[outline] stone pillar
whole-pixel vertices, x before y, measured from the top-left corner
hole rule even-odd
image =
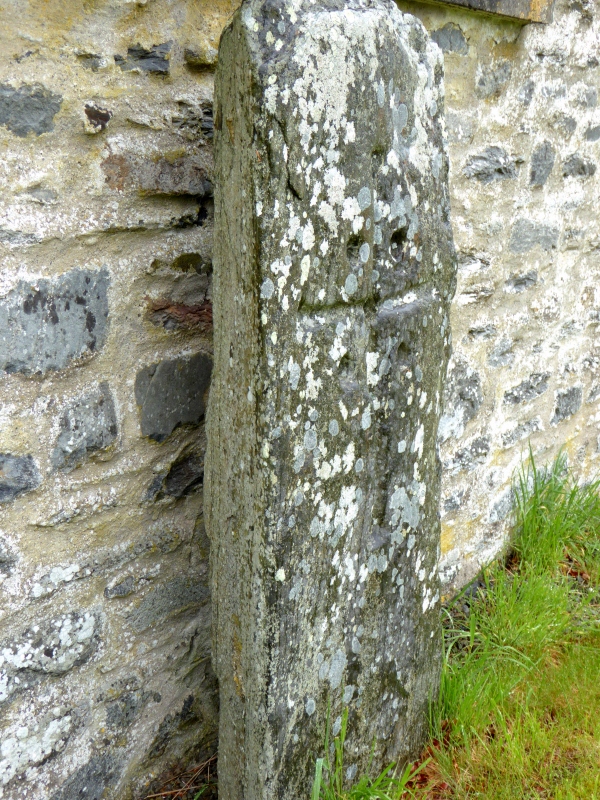
[[[245,0],[222,37],[216,86],[215,358],[209,410],[206,489],[212,552],[215,666],[220,686],[220,795],[226,800],[297,800],[308,796],[316,757],[322,753],[328,705],[335,734],[345,705],[349,708],[347,778],[366,769],[375,739],[374,768],[416,754],[426,733],[428,700],[436,690],[440,661],[438,558],[439,465],[436,438],[449,345],[448,306],[454,290],[455,260],[450,224],[444,132],[442,55],[419,23],[386,0]]]

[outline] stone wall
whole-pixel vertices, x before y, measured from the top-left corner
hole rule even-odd
[[[600,184],[600,109],[597,102],[600,85],[600,10],[592,0],[556,0],[553,23],[526,25],[457,8],[402,1],[400,7],[419,16],[445,53],[447,127],[450,147],[452,222],[459,259],[458,286],[451,319],[454,353],[440,435],[443,465],[442,536],[442,580],[448,585],[460,586],[497,553],[504,540],[512,502],[511,479],[531,446],[540,464],[552,459],[563,446],[578,476],[588,478],[598,467],[598,432],[600,392],[600,350],[596,341],[600,312],[600,244],[596,205]]]
[[[206,538],[202,524],[203,420],[210,369],[210,327],[212,73],[220,33],[238,0],[0,0],[0,176],[0,598],[0,796],[12,800],[70,800],[86,788],[88,798],[142,796],[144,786],[177,762],[213,750],[216,726],[214,680],[210,668]],[[552,25],[524,25],[464,9],[402,1],[400,7],[419,15],[445,53],[454,237],[460,254],[459,284],[453,310],[454,360],[441,434],[444,475],[442,575],[448,586],[461,584],[502,547],[511,503],[510,481],[530,442],[541,460],[552,458],[562,444],[583,477],[597,466],[600,351],[594,341],[600,310],[597,276],[600,248],[593,207],[598,192],[600,15],[592,0],[557,0]]]
[[[217,711],[210,661],[207,543],[202,521],[203,422],[211,369],[212,70],[220,30],[232,4],[210,0],[23,2],[0,2],[0,178],[0,796],[12,800],[67,800],[80,798],[144,796],[144,786],[181,759],[190,760],[215,751]]]

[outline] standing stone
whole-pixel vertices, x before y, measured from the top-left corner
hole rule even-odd
[[[440,662],[438,559],[439,466],[436,438],[449,346],[448,305],[454,290],[455,258],[449,221],[448,166],[444,140],[442,56],[418,21],[400,12],[391,0],[245,0],[221,39],[216,91],[215,359],[209,411],[206,492],[211,539],[214,616],[214,662],[220,686],[219,794],[228,800],[296,800],[309,796],[315,760],[321,753],[329,704],[334,734],[339,730],[343,708],[348,706],[347,779],[367,769],[374,740],[373,768],[416,755],[426,734],[428,700],[436,692]]]

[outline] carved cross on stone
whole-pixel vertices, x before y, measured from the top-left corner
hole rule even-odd
[[[321,753],[328,706],[335,733],[348,706],[347,776],[366,769],[374,740],[374,768],[416,754],[426,733],[428,702],[438,680],[440,649],[437,563],[439,546],[439,467],[436,438],[449,345],[449,303],[454,291],[455,261],[450,224],[444,132],[442,58],[420,23],[386,0],[246,0],[221,39],[216,90],[215,362],[209,409],[206,493],[212,552],[214,619],[214,662],[220,686],[220,793],[228,800],[308,797],[315,758]]]

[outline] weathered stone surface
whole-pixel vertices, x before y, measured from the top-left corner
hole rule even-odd
[[[147,49],[138,44],[138,45],[128,48],[126,57],[118,55],[114,56],[115,63],[119,65],[122,70],[127,71],[135,71],[163,75],[168,74],[170,69],[170,54],[172,43],[166,42]]]
[[[468,44],[464,35],[459,26],[453,23],[448,23],[441,28],[431,33],[431,37],[436,44],[441,48],[443,52],[454,52],[463,55],[468,54]]]
[[[536,270],[530,270],[524,273],[516,275],[512,275],[505,283],[505,291],[512,293],[518,294],[536,285],[538,281],[538,274]]]
[[[480,464],[484,462],[490,451],[491,441],[489,436],[481,436],[475,438],[465,447],[458,450],[450,462],[445,466],[450,471],[455,474],[461,471],[470,471],[476,468]]]
[[[509,156],[507,152],[502,148],[496,146],[492,146],[485,149],[482,153],[469,157],[464,168],[464,174],[468,177],[476,178],[483,183],[489,183],[496,180],[504,180],[518,177],[516,167],[517,159],[513,156]]]
[[[4,791],[10,785],[14,786],[17,778],[23,778],[25,773],[56,756],[63,749],[74,727],[74,719],[71,713],[60,707],[55,707],[48,714],[34,720],[28,718],[23,720],[24,724],[16,730],[4,729],[0,750],[0,783]]]
[[[86,395],[64,411],[59,422],[60,432],[51,459],[53,466],[60,469],[71,469],[82,463],[89,454],[102,450],[110,446],[116,439],[118,431],[116,413],[112,396],[108,384],[103,381],[96,390]]]
[[[179,457],[166,474],[158,475],[148,491],[147,499],[158,500],[166,496],[178,499],[187,495],[202,486],[204,477],[204,456],[193,452],[186,453]]]
[[[167,438],[178,426],[189,424],[196,425],[203,419],[206,407],[207,394],[210,383],[212,364],[211,358],[202,352],[191,357],[169,360],[154,364],[141,370],[136,377],[135,388],[136,401],[141,408],[141,426],[142,434],[160,442]]]
[[[18,137],[25,137],[31,132],[37,135],[51,131],[54,127],[54,118],[60,109],[62,102],[62,97],[39,85],[24,85],[17,88],[4,84],[0,84],[0,124],[5,126]]]
[[[544,250],[549,250],[555,248],[557,244],[559,233],[558,229],[553,226],[524,218],[518,218],[512,229],[509,243],[509,247],[512,252],[520,254],[528,252],[538,245]]]
[[[121,766],[117,758],[109,752],[94,756],[85,764],[74,772],[56,792],[52,795],[51,800],[93,800],[102,800],[106,795],[106,791],[117,782],[121,770]]]
[[[16,556],[6,542],[0,539],[0,579],[8,576],[13,572],[14,566],[17,561],[17,557]]]
[[[562,390],[557,390],[555,398],[555,408],[551,423],[555,425],[562,421],[567,419],[578,411],[582,404],[583,392],[582,387],[577,386]]]
[[[590,126],[586,131],[585,136],[585,140],[593,142],[600,140],[600,124],[595,126]]]
[[[579,153],[575,153],[564,159],[562,171],[563,177],[571,177],[586,178],[595,175],[597,167],[595,163],[589,159],[583,158]]]
[[[213,189],[210,179],[210,167],[207,157],[203,154],[172,159],[168,158],[148,159],[136,153],[110,154],[102,163],[106,182],[110,188],[122,191],[134,187],[142,196],[174,196],[189,195],[200,198],[212,197]]]
[[[215,335],[215,369],[208,426],[206,501],[213,563],[214,662],[220,687],[219,789],[228,800],[305,797],[314,765],[307,755],[320,752],[328,702],[336,730],[344,705],[350,708],[347,774],[366,769],[374,743],[373,768],[417,752],[427,729],[427,704],[439,670],[437,552],[439,544],[438,471],[435,446],[449,343],[447,309],[454,287],[455,258],[449,222],[446,151],[442,133],[442,56],[418,23],[385,0],[296,2],[294,12],[269,0],[246,0],[221,39],[216,86]]]
[[[209,596],[208,587],[201,582],[194,576],[180,576],[158,586],[146,595],[129,618],[132,628],[136,631],[142,631],[162,620],[172,615],[206,602]]]
[[[502,446],[505,448],[511,447],[520,441],[529,437],[534,433],[543,430],[542,422],[540,417],[536,417],[523,423],[517,425],[508,431],[502,434]]]
[[[444,412],[439,424],[439,438],[442,443],[452,437],[457,438],[461,436],[468,421],[475,417],[483,402],[483,397],[480,374],[463,359],[457,358],[449,370],[445,387],[444,406]]]
[[[475,92],[479,98],[488,98],[497,97],[503,90],[512,75],[512,66],[509,60],[503,59],[498,62],[487,66],[479,66],[475,88]]]
[[[6,454],[0,454],[0,503],[11,501],[19,495],[37,488],[41,482],[41,477],[32,455],[18,456]]]
[[[98,620],[94,614],[87,612],[74,612],[64,615],[58,615],[55,619],[42,621],[13,640],[3,642],[1,647],[2,659],[0,663],[0,704],[11,698],[15,693],[23,691],[35,684],[45,675],[60,675],[85,662],[91,655],[97,642]]]
[[[4,333],[0,339],[0,370],[6,372],[43,373],[51,369],[62,369],[73,359],[96,352],[104,345],[107,331],[109,277],[107,271],[74,270],[54,280],[41,279],[32,284],[23,280],[5,297],[0,300],[0,328]]]
[[[445,5],[455,5],[490,14],[499,15],[526,21],[549,23],[552,19],[552,13],[554,4],[553,0],[433,0],[433,2]]]
[[[536,146],[532,154],[530,172],[530,184],[533,186],[543,186],[546,182],[554,166],[556,156],[555,149],[549,141],[545,141]]]
[[[491,368],[499,368],[508,366],[514,362],[515,356],[513,348],[513,342],[511,338],[507,336],[501,338],[488,354],[487,362]]]
[[[533,373],[526,379],[516,386],[504,393],[504,398],[503,402],[506,404],[516,404],[530,401],[547,391],[550,373]]]

